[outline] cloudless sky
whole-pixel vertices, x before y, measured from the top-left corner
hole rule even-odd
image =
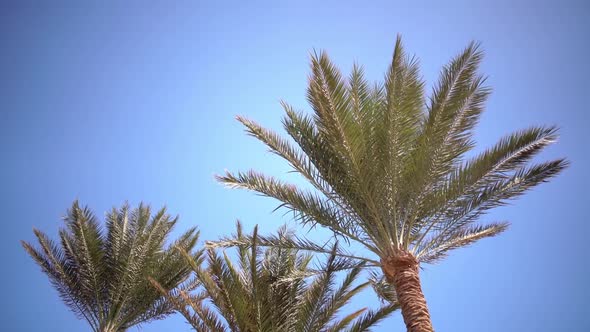
[[[1,210],[0,252],[2,256],[0,322],[2,331],[89,331],[87,325],[67,310],[40,270],[23,251],[18,240],[33,240],[32,226],[55,236],[65,210],[76,197],[102,217],[111,206],[144,201],[158,207],[165,205],[181,218],[175,235],[196,223],[206,240],[232,232],[236,217],[249,229],[258,223],[265,234],[290,220],[280,212],[271,213],[277,202],[247,192],[226,189],[213,180],[214,173],[254,168],[295,181],[285,163],[266,152],[262,145],[246,135],[233,117],[240,113],[281,132],[281,98],[302,110],[310,111],[305,99],[309,51],[324,48],[346,74],[355,60],[364,65],[369,79],[380,80],[390,60],[397,32],[402,34],[408,51],[420,57],[424,78],[432,85],[442,66],[472,40],[481,41],[486,54],[482,68],[494,90],[476,133],[479,147],[489,146],[506,133],[535,124],[558,124],[561,128],[561,140],[540,156],[540,160],[566,155],[573,165],[551,183],[540,186],[511,205],[484,216],[483,221],[509,220],[513,227],[500,236],[457,251],[440,264],[424,266],[421,277],[436,331],[590,331],[588,235],[590,228],[587,218],[589,174],[588,122],[590,6],[581,2],[426,1],[298,1],[296,5],[254,2],[112,2],[108,4],[5,2],[0,3],[0,198]],[[142,326],[143,331],[189,331],[180,316]],[[405,331],[399,312],[381,324],[375,331]],[[368,292],[356,300],[355,306],[371,305],[374,298]]]

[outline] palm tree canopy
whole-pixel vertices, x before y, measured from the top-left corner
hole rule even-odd
[[[184,282],[190,273],[190,268],[182,257],[174,247],[179,247],[188,252],[192,250],[198,239],[198,233],[195,228],[189,230],[173,243],[166,247],[166,240],[177,220],[166,213],[164,207],[152,215],[150,207],[142,204],[132,210],[127,204],[118,209],[114,208],[106,216],[106,231],[102,228],[89,208],[80,206],[76,200],[64,219],[66,227],[59,230],[59,244],[53,241],[46,235],[35,228],[34,232],[38,240],[39,248],[23,241],[22,245],[49,278],[63,300],[80,319],[86,319],[94,331],[123,331],[132,326],[156,319],[160,319],[173,312],[170,304],[166,302],[159,292],[152,287],[148,280],[148,275],[157,280],[167,289],[173,288]]]
[[[259,249],[259,237],[256,227],[252,235],[244,235],[239,222],[237,234],[230,240],[209,243],[209,249],[197,258],[182,251],[195,272],[195,278],[188,283],[194,291],[180,290],[167,291],[154,282],[156,286],[197,331],[247,331],[251,332],[266,331],[366,331],[399,307],[397,304],[387,304],[376,310],[359,309],[348,314],[340,314],[343,308],[352,298],[366,287],[368,283],[354,284],[362,268],[362,263],[354,264],[346,259],[337,257],[335,253],[330,256],[318,270],[310,266],[312,255],[302,254],[293,249],[277,248]],[[219,253],[213,247],[237,246],[236,261],[232,260],[226,252]],[[282,227],[276,236],[287,240],[294,235]],[[349,270],[338,285],[337,272],[344,268]],[[206,268],[201,265],[206,260],[207,264]]]
[[[466,154],[474,149],[473,131],[479,119],[491,90],[478,70],[483,55],[477,43],[472,43],[444,68],[430,96],[426,99],[417,59],[407,55],[398,36],[391,64],[382,83],[368,84],[361,67],[356,64],[346,80],[324,52],[312,55],[307,98],[313,110],[312,116],[296,111],[289,104],[281,103],[286,113],[283,119],[284,128],[295,143],[243,117],[237,117],[249,134],[266,144],[271,151],[284,159],[313,186],[313,190],[304,190],[254,171],[230,173],[217,177],[220,181],[232,187],[246,188],[279,200],[282,206],[294,211],[302,224],[327,227],[340,237],[360,243],[382,259],[408,252],[420,262],[433,262],[445,256],[449,250],[468,245],[482,238],[494,236],[506,229],[507,222],[477,223],[479,218],[491,209],[504,204],[559,173],[569,163],[564,159],[532,164],[531,160],[544,148],[557,140],[557,129],[553,127],[530,127],[503,137],[497,144],[470,158]],[[312,246],[303,247],[312,250],[317,249]]]

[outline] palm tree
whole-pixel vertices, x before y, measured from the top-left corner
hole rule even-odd
[[[76,200],[64,219],[66,227],[59,230],[59,245],[39,230],[34,229],[40,248],[38,249],[26,242],[21,242],[25,249],[47,275],[64,302],[80,319],[85,319],[95,332],[122,332],[133,326],[156,319],[160,319],[173,312],[170,305],[159,292],[152,287],[148,280],[148,275],[161,283],[163,288],[172,289],[184,282],[190,273],[190,269],[182,256],[172,247],[180,247],[189,253],[197,242],[198,234],[193,227],[167,248],[163,246],[178,218],[171,218],[163,208],[151,217],[150,207],[142,204],[136,209],[130,209],[127,204],[118,209],[113,209],[106,217],[106,232],[103,231],[95,217],[88,207],[81,207]]]
[[[267,241],[267,238],[258,236],[256,227],[251,237],[244,235],[238,222],[238,230],[235,239],[209,243],[209,249],[202,255],[191,255],[181,250],[195,273],[195,277],[184,290],[176,290],[168,291],[154,281],[154,286],[159,289],[192,326],[197,331],[215,332],[230,331],[252,332],[267,331],[301,332],[338,331],[366,331],[399,307],[395,304],[386,305],[375,311],[357,310],[345,315],[338,314],[353,297],[364,289],[369,283],[355,285],[355,281],[362,270],[362,262],[352,265],[347,259],[340,259],[333,253],[319,271],[309,267],[313,256],[300,254],[297,250],[277,248],[262,250],[258,247],[259,240]],[[238,245],[236,265],[225,251],[220,255],[213,247]],[[349,271],[344,277],[340,285],[336,285],[337,271],[347,267]],[[290,239],[293,235],[283,227],[275,238]],[[207,264],[206,269],[201,265],[206,258]],[[196,290],[190,293],[187,289]]]
[[[355,64],[349,78],[345,80],[324,52],[312,55],[307,98],[314,112],[313,116],[297,112],[286,103],[281,103],[287,114],[283,120],[284,128],[297,145],[250,120],[238,117],[250,134],[267,145],[271,151],[284,159],[314,187],[310,190],[305,190],[253,171],[219,176],[219,180],[232,187],[245,188],[279,200],[283,206],[296,212],[298,220],[305,225],[319,225],[330,229],[338,237],[361,244],[376,257],[363,259],[380,267],[387,283],[395,289],[408,331],[433,331],[418,272],[420,263],[432,263],[444,257],[450,250],[468,245],[482,238],[494,236],[508,228],[505,222],[480,224],[476,221],[490,209],[501,205],[554,176],[568,165],[565,159],[527,165],[538,152],[557,139],[556,127],[533,127],[513,133],[503,138],[493,147],[467,158],[474,145],[473,130],[479,119],[490,91],[478,69],[482,56],[477,43],[472,43],[445,67],[430,97],[426,99],[417,59],[406,55],[401,40],[398,36],[392,60],[383,83],[371,85],[365,80],[362,67]]]

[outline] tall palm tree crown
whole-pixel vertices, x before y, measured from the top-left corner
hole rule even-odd
[[[80,206],[76,200],[64,219],[66,227],[59,230],[59,245],[39,230],[34,230],[40,249],[24,241],[21,244],[49,278],[63,300],[78,318],[87,320],[94,332],[113,332],[124,331],[133,326],[156,319],[160,319],[173,312],[172,307],[149,282],[148,276],[154,277],[165,289],[172,289],[184,282],[191,272],[182,255],[172,248],[179,247],[188,252],[192,250],[198,239],[198,233],[193,227],[169,246],[165,247],[166,241],[178,218],[171,218],[163,208],[152,216],[150,208],[142,204],[137,209],[132,209],[127,205],[111,211],[106,217],[106,231],[103,230],[89,208]]]
[[[228,331],[245,332],[279,331],[283,332],[356,331],[366,331],[399,307],[397,304],[386,305],[376,310],[359,309],[347,314],[339,315],[343,308],[352,298],[366,287],[368,283],[355,285],[355,281],[362,269],[362,263],[351,264],[349,260],[337,258],[335,254],[330,255],[319,270],[311,268],[312,255],[302,254],[293,249],[273,248],[262,250],[258,247],[259,240],[265,242],[267,238],[258,236],[256,227],[252,235],[244,235],[238,222],[238,231],[235,239],[209,243],[209,248],[203,256],[196,256],[183,252],[195,273],[195,279],[188,282],[192,291],[182,290],[167,291],[154,282],[154,284],[197,331],[216,332]],[[225,251],[220,255],[213,247],[238,245],[237,260],[235,264]],[[344,268],[350,268],[341,283],[337,286],[337,272]],[[293,235],[284,228],[280,228],[277,238],[288,239]],[[205,259],[208,264],[206,268],[201,265]]]
[[[472,43],[445,67],[430,96],[426,99],[417,59],[407,56],[398,36],[391,64],[385,75],[384,82],[371,85],[365,80],[362,67],[355,65],[348,79],[344,78],[325,53],[312,54],[307,98],[313,110],[313,116],[298,112],[286,103],[281,103],[287,115],[283,119],[284,128],[296,144],[244,117],[238,117],[248,133],[266,144],[271,151],[284,159],[313,186],[313,190],[304,190],[254,171],[224,174],[217,179],[232,187],[245,188],[279,200],[282,206],[294,211],[301,223],[311,226],[319,225],[328,228],[338,237],[361,244],[377,257],[360,258],[381,268],[387,282],[395,288],[408,331],[433,331],[428,310],[422,293],[418,273],[419,264],[437,262],[453,249],[468,245],[482,238],[495,236],[507,228],[507,222],[478,223],[478,219],[489,210],[501,205],[554,176],[567,166],[565,158],[530,165],[531,158],[557,139],[557,129],[553,127],[530,127],[503,137],[497,144],[470,158],[465,155],[474,148],[473,130],[479,119],[490,91],[478,69],[483,55],[476,43]],[[301,243],[300,248],[318,251],[322,248]]]

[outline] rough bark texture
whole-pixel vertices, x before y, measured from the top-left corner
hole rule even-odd
[[[432,326],[430,316],[425,298],[422,292],[418,269],[419,265],[414,256],[406,252],[398,252],[395,256],[380,260],[382,264],[382,269],[389,283],[394,286],[401,308],[402,313],[408,332],[433,332],[434,330]]]

